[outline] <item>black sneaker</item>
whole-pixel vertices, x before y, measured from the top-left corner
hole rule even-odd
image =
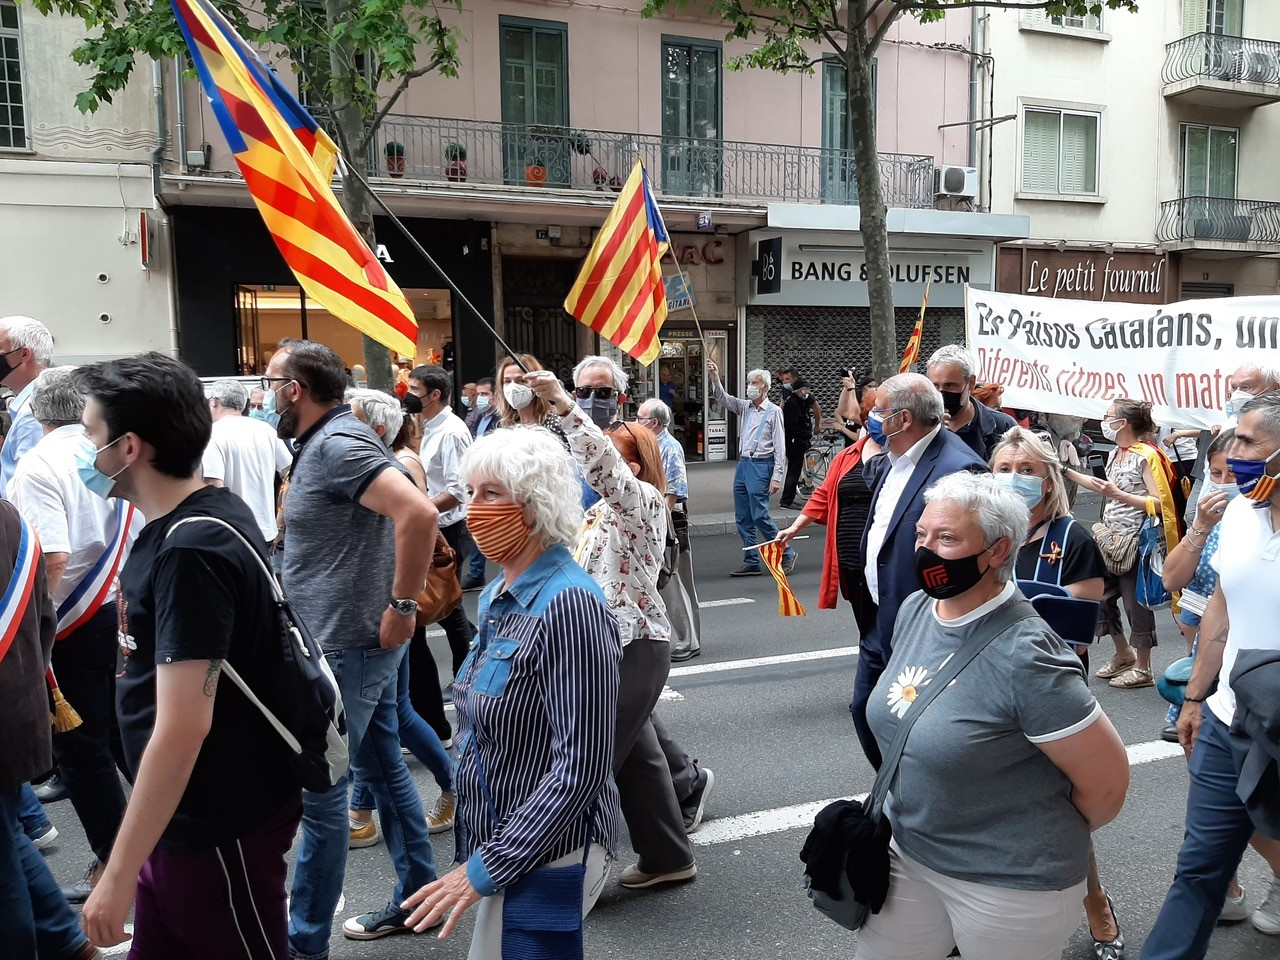
[[[346,920],[343,925],[343,934],[347,939],[358,940],[372,940],[391,935],[413,933],[412,929],[404,924],[411,913],[395,906],[390,902],[380,910]]]
[[[96,859],[91,860],[82,879],[76,883],[60,885],[59,889],[69,904],[81,904],[85,902],[92,892],[97,881],[101,874],[103,865]]]
[[[707,800],[714,784],[714,778],[713,771],[708,768],[699,768],[699,785],[693,792],[681,805],[686,834],[690,834],[696,831],[703,820]]]
[[[788,557],[783,558],[781,566],[784,574],[789,574],[793,571],[797,559],[797,555],[793,553]]]
[[[33,786],[33,791],[38,800],[43,804],[49,804],[57,802],[66,798],[68,794],[64,783],[60,775],[56,772],[41,784]]]
[[[1176,724],[1168,724],[1161,730],[1161,739],[1167,742],[1174,743],[1179,743],[1179,738]]]
[[[728,573],[732,577],[761,576],[761,571],[759,567],[755,567],[743,564],[743,566]]]

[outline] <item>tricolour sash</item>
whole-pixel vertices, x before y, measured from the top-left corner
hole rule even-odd
[[[100,609],[111,589],[128,545],[128,535],[135,513],[135,507],[127,501],[118,499],[116,513],[116,531],[97,561],[58,608],[58,623],[56,639],[61,640],[88,622]]]
[[[24,520],[20,518],[21,536],[12,574],[0,602],[0,661],[6,656],[20,628],[33,593],[37,570],[42,557],[38,537],[34,529]]]

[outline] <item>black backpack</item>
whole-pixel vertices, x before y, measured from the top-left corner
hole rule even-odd
[[[270,584],[278,621],[278,656],[271,658],[267,682],[255,693],[227,659],[222,662],[222,670],[258,709],[288,747],[290,766],[299,785],[312,792],[325,792],[346,779],[349,763],[344,710],[338,685],[317,643],[293,610],[261,554],[235,527],[218,517],[197,516],[180,519],[166,532],[166,539],[182,524],[202,521],[215,523],[231,531],[252,555]]]

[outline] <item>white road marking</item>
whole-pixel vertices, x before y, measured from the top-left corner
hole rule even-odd
[[[814,817],[829,803],[848,798],[839,797],[739,815],[733,817],[705,821],[701,828],[689,838],[692,843],[705,846],[813,826]],[[1180,746],[1160,740],[1127,746],[1126,750],[1131,767],[1183,755]],[[859,794],[854,799],[863,799],[867,794]]]
[[[757,602],[751,598],[728,598],[726,599],[703,601],[699,603],[699,608],[711,608],[725,606],[754,603]]]
[[[664,686],[659,696],[659,701],[679,701],[685,699],[683,695],[667,686]]]
[[[669,676],[673,677],[686,676],[792,663],[845,657],[856,655],[860,647],[854,646],[738,660],[675,667],[671,668]]]
[[[425,632],[425,637],[429,638],[436,637],[442,637],[446,635],[444,629],[435,629],[433,630],[429,630]]]

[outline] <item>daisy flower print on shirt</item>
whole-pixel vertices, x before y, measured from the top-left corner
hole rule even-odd
[[[898,719],[902,718],[920,693],[920,688],[927,684],[928,669],[921,667],[907,667],[901,672],[888,691],[887,700],[889,708]]]

